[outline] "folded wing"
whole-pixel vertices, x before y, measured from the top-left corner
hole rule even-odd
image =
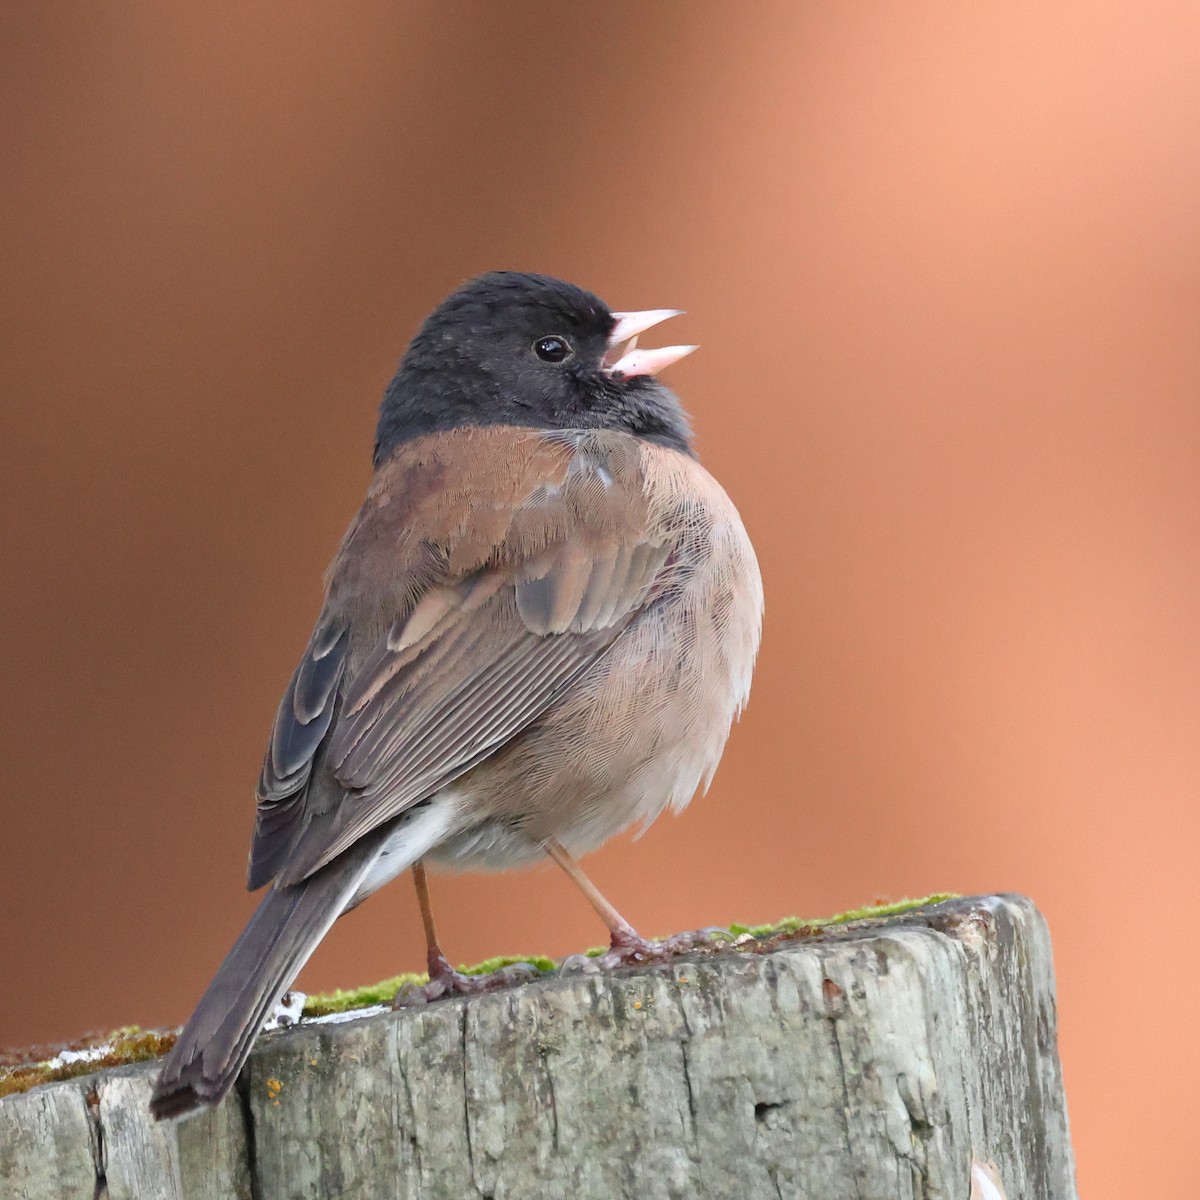
[[[595,431],[542,435],[527,430],[462,430],[409,444],[385,468],[335,563],[325,610],[279,709],[261,780],[249,883],[291,883],[309,875],[367,834],[438,791],[517,735],[608,650],[651,599],[671,548],[663,534],[649,525],[638,450],[632,438]]]

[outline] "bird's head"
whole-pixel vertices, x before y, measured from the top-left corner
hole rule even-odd
[[[381,405],[375,456],[377,466],[401,443],[422,435],[467,425],[510,425],[539,428],[603,428],[626,432],[690,453],[690,433],[686,417],[676,397],[657,380],[657,373],[694,350],[695,345],[637,349],[637,337],[679,311],[664,309],[616,313],[589,291],[547,276],[515,272],[494,272],[474,278],[450,296],[429,316],[407,350]]]

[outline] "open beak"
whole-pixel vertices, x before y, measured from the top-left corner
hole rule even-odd
[[[683,345],[639,350],[636,346],[638,335],[672,317],[682,315],[682,310],[661,309],[613,313],[614,324],[609,336],[608,349],[603,366],[607,373],[624,377],[643,375],[653,376],[697,349],[697,345]]]

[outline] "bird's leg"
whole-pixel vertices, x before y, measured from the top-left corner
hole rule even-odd
[[[598,960],[604,966],[617,966],[658,960],[667,956],[662,947],[641,937],[594,885],[569,853],[554,838],[545,842],[545,849],[550,858],[560,867],[582,892],[610,932],[610,950]]]
[[[412,871],[427,947],[428,983],[422,985],[410,983],[402,986],[395,995],[392,1005],[399,1007],[425,1003],[445,996],[477,993],[497,989],[537,977],[539,971],[534,965],[527,963],[516,963],[484,975],[466,975],[454,970],[442,951],[437,937],[429,894],[426,872],[422,862],[418,860],[413,864]]]
[[[436,981],[448,982],[456,978],[463,978],[451,966],[440,947],[437,936],[429,893],[426,872],[422,862],[418,860],[412,866],[413,879],[427,946],[427,961],[430,984]]]

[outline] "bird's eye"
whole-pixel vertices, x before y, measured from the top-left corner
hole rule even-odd
[[[534,343],[533,350],[538,358],[548,363],[560,363],[572,355],[572,349],[569,343],[564,338],[556,336],[549,336],[540,339]]]

